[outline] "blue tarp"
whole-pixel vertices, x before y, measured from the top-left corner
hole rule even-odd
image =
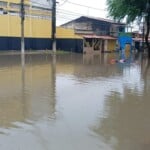
[[[120,36],[118,39],[118,41],[120,46],[120,50],[124,50],[126,45],[126,44],[130,44],[132,47],[132,37],[128,36],[127,36],[123,35],[125,36]]]

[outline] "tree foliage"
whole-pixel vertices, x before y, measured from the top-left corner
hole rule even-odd
[[[147,28],[145,29],[147,29],[145,37],[146,43],[148,48],[149,56],[150,58],[150,46],[148,42],[148,38],[150,30],[150,0],[107,0],[107,6],[110,17],[111,16],[116,20],[120,21],[121,20],[125,18],[127,19],[127,23],[133,22],[135,20],[140,20],[144,17],[145,17],[145,21]]]

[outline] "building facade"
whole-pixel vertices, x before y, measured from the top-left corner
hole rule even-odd
[[[83,36],[84,40],[84,51],[85,53],[89,53],[93,52],[97,53],[109,51],[110,52],[116,49],[116,43],[118,36],[119,33],[121,32],[125,32],[125,24],[121,23],[117,23],[111,20],[99,18],[89,17],[83,16],[81,17],[76,19],[62,25],[63,26],[61,27],[74,29],[76,34],[81,35]]]
[[[52,30],[51,26],[52,22],[51,10],[52,6],[51,0],[25,0],[25,18],[24,25],[25,45],[25,49],[30,50],[39,50],[52,49],[52,41],[51,36]],[[21,33],[21,29],[20,8],[20,0],[0,0],[0,20],[1,24],[0,29],[0,50],[20,50],[21,48],[21,38],[20,40]],[[70,30],[57,29],[56,37],[57,39],[57,48],[65,50],[71,50],[76,51],[77,46],[79,48],[78,51],[82,51],[82,47],[80,46],[82,43],[82,38],[78,36],[75,36],[73,30],[71,33]],[[70,41],[75,45],[63,46],[62,48],[63,42],[66,43]],[[66,34],[68,35],[66,38]]]
[[[67,28],[70,28],[75,30],[75,33],[82,34],[90,34],[104,36],[108,36],[117,37],[119,32],[125,32],[125,24],[123,23],[118,23],[112,20],[100,18],[91,17],[84,16],[80,17],[76,19],[66,23],[60,26]]]

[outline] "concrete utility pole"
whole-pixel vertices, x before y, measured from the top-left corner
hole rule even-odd
[[[25,15],[24,4],[24,0],[21,0],[20,4],[21,6],[20,5],[20,10],[21,24],[21,53],[24,54],[25,48],[24,35],[24,25]]]
[[[55,54],[56,50],[56,0],[52,0],[52,36],[51,34],[52,42],[52,49]]]
[[[142,50],[140,51],[144,52],[144,45],[145,33],[145,16],[143,16],[143,23],[142,36]]]

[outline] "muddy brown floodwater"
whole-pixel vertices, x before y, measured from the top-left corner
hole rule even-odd
[[[148,150],[150,147],[150,72],[148,60],[139,55],[129,56],[126,62],[122,63],[111,61],[118,58],[117,54],[86,55],[78,54],[63,54],[55,56],[48,54],[26,54],[24,60],[20,55],[14,54],[5,54],[0,56],[0,150]]]

